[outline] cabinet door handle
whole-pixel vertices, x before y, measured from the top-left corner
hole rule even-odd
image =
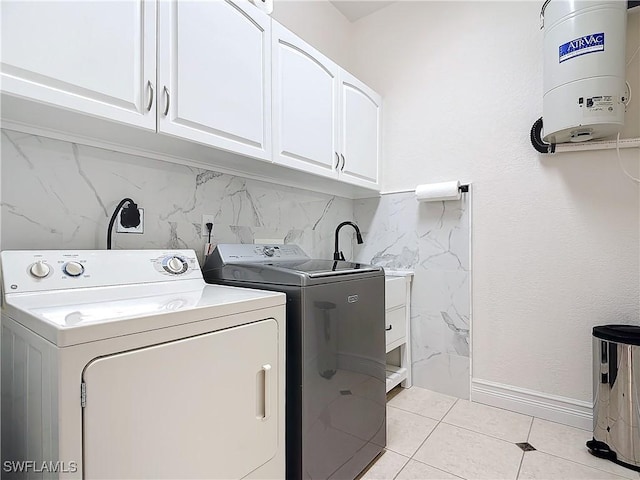
[[[340,171],[344,171],[345,163],[345,158],[343,154],[340,154],[340,156],[342,159],[342,166],[340,170]]]
[[[386,331],[390,331],[392,329],[392,325],[388,326],[390,327],[385,328]]]
[[[336,171],[337,170],[340,163],[340,158],[337,152],[334,152],[336,156],[337,160],[335,167]]]
[[[270,416],[270,412],[271,408],[270,403],[270,374],[272,368],[270,364],[266,364],[262,366],[262,370],[264,373],[264,388],[263,393],[264,397],[264,414],[262,420],[267,420]]]
[[[169,111],[170,103],[170,95],[167,87],[165,85],[164,87],[164,91],[166,99],[166,103],[164,112],[164,116],[167,116]]]
[[[149,102],[147,106],[147,111],[151,111],[154,99],[154,87],[151,81],[149,79],[148,83],[148,87],[150,92],[150,94]]]

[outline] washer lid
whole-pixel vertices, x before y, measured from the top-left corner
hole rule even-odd
[[[60,347],[175,326],[285,304],[286,298],[284,294],[250,289],[206,284],[201,280],[83,289],[78,289],[48,292],[7,294],[5,298],[4,313],[19,323]]]
[[[268,284],[302,286],[345,280],[347,276],[351,276],[355,279],[365,276],[383,276],[383,269],[378,266],[338,260],[310,259],[297,245],[259,245],[237,244],[219,244],[212,254],[208,256],[202,270],[205,280],[212,283],[220,281],[227,281],[255,285]]]
[[[228,264],[209,269],[203,269],[204,277],[207,282],[214,283],[221,281],[227,281],[236,283],[243,283],[258,288],[263,284],[298,286],[307,286],[340,281],[352,280],[384,275],[383,268],[375,266],[341,261],[325,260],[308,260],[300,264],[282,263],[248,263]]]
[[[280,269],[285,271],[289,270],[297,274],[302,273],[314,278],[353,273],[361,273],[366,272],[379,271],[380,267],[364,264],[343,261],[315,259],[305,260],[306,261],[288,262],[261,263],[261,265]]]

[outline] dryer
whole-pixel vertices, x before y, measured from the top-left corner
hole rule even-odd
[[[38,475],[65,478],[159,479],[164,478],[284,478],[284,430],[285,294],[205,284],[193,250],[110,251],[4,251],[1,256],[3,282],[2,335],[2,462],[3,477]]]

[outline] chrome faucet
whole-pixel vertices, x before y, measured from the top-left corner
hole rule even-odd
[[[354,223],[350,221],[346,221],[339,224],[336,229],[335,234],[335,250],[333,256],[333,260],[340,260],[344,261],[345,259],[343,252],[339,250],[339,233],[340,229],[346,225],[350,225],[355,229],[357,242],[358,244],[362,244],[363,242],[362,236],[358,226]]]

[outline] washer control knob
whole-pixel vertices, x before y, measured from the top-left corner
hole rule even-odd
[[[30,274],[34,277],[39,278],[43,278],[47,276],[51,271],[51,267],[41,260],[39,260],[32,264],[29,270]]]
[[[271,257],[273,256],[275,251],[273,246],[266,246],[263,248],[263,252],[265,256]]]
[[[64,273],[70,276],[74,277],[78,277],[84,273],[84,266],[78,262],[70,261],[65,264],[63,268]]]
[[[166,271],[173,274],[179,274],[184,273],[187,269],[187,265],[181,258],[173,256],[166,262],[165,269]]]

